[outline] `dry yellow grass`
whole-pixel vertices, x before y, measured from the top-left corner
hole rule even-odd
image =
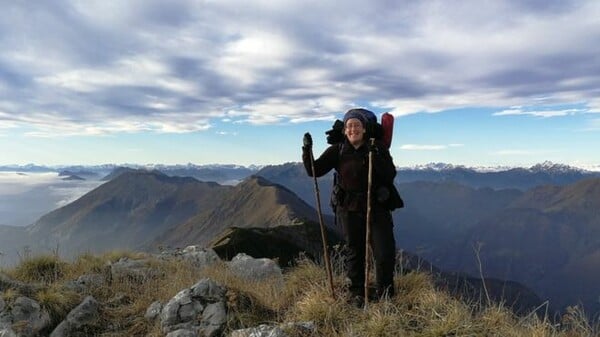
[[[73,291],[63,288],[57,283],[56,283],[37,292],[33,297],[39,303],[41,307],[45,309],[50,313],[52,322],[57,325],[64,319],[71,309],[78,305],[81,301],[81,297]]]
[[[30,257],[25,259],[11,271],[9,271],[9,275],[20,281],[29,282],[53,283],[58,281],[63,277],[68,266],[68,264],[56,256],[52,255],[39,255],[41,256]]]
[[[23,281],[43,282],[43,288],[32,296],[50,312],[54,325],[87,295],[92,294],[102,305],[102,321],[110,322],[111,330],[100,333],[101,336],[164,336],[158,324],[146,321],[143,316],[151,303],[158,300],[164,303],[181,290],[191,286],[204,277],[209,277],[227,288],[229,319],[226,331],[255,326],[264,323],[277,324],[287,322],[313,321],[318,331],[307,335],[306,331],[289,330],[288,335],[292,337],[310,336],[331,337],[351,336],[370,337],[405,336],[409,337],[460,336],[474,336],[589,337],[598,336],[598,323],[590,323],[580,308],[568,309],[558,326],[536,315],[518,317],[501,305],[468,304],[436,289],[430,276],[424,273],[414,272],[395,276],[396,296],[390,300],[372,303],[366,312],[347,303],[347,296],[343,290],[344,278],[338,267],[334,276],[337,299],[331,298],[324,267],[307,260],[298,261],[296,266],[286,271],[283,283],[271,281],[251,282],[237,277],[222,263],[200,270],[185,262],[154,259],[147,255],[127,252],[114,252],[100,256],[85,254],[70,263],[46,257],[29,259],[7,273]],[[64,284],[82,275],[95,273],[107,274],[107,263],[116,261],[122,257],[137,258],[151,258],[151,266],[158,271],[155,276],[142,279],[119,279],[91,289],[85,293],[78,293],[65,289]],[[9,288],[0,295],[9,304],[21,294]]]

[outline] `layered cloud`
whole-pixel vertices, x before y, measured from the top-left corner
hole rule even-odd
[[[508,109],[492,114],[495,116],[520,115],[529,115],[539,117],[552,117],[573,115],[578,113],[582,113],[588,111],[581,109],[572,109],[550,110],[524,110],[520,108],[512,108]]]
[[[554,116],[598,110],[600,62],[598,55],[600,3],[593,1],[511,1],[446,3],[437,1],[408,2],[372,1],[325,2],[321,1],[98,1],[8,2],[0,13],[0,129],[21,127],[30,135],[42,136],[152,131],[175,133],[208,130],[217,121],[258,124],[295,123],[332,118],[354,104],[385,108],[399,115],[476,106],[499,107],[497,115],[522,114]],[[541,97],[547,105],[579,103],[582,109],[527,109]]]

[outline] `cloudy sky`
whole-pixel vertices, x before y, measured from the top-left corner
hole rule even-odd
[[[184,1],[59,0],[53,1],[2,1],[0,25],[0,164],[196,163],[275,164],[299,160],[303,132],[310,131],[314,135],[316,153],[326,148],[324,133],[350,107],[363,106],[379,114],[389,110],[397,118],[391,152],[398,166],[441,162],[470,165],[530,165],[547,160],[581,166],[600,164],[600,33],[600,1],[592,1],[308,1]]]

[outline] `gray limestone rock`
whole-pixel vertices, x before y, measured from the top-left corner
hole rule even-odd
[[[217,301],[223,299],[225,295],[226,291],[223,287],[220,286],[216,283],[211,280],[207,279],[203,279],[191,287],[192,296],[206,299],[208,301]]]
[[[227,312],[225,302],[225,290],[213,281],[209,279],[203,279],[190,288],[182,290],[173,297],[162,309],[160,313],[160,322],[163,332],[168,333],[173,333],[177,331],[182,334],[188,333],[184,331],[199,332],[201,336],[216,336],[220,334],[227,320]]]
[[[224,301],[217,302],[207,305],[202,314],[202,326],[201,330],[205,336],[210,337],[217,336],[227,321],[227,313]]]
[[[179,316],[179,310],[181,306],[186,304],[191,303],[191,289],[184,289],[175,295],[163,308],[160,315],[161,322],[161,326],[166,327],[174,326],[182,321]]]
[[[147,320],[152,321],[159,317],[163,307],[162,303],[159,301],[155,301],[148,307],[144,316]]]
[[[185,329],[178,329],[167,334],[166,337],[197,337],[198,335],[197,333],[191,330]]]
[[[228,337],[287,337],[287,334],[285,332],[286,329],[295,329],[307,334],[308,335],[313,335],[316,331],[316,327],[314,322],[303,322],[295,323],[286,323],[276,326],[263,324],[256,327],[249,328],[245,329],[236,330],[231,332]]]
[[[256,280],[273,279],[283,281],[282,271],[275,261],[265,258],[255,258],[243,253],[238,253],[228,264],[231,271],[238,276],[251,280]]]
[[[197,267],[201,269],[209,266],[221,261],[221,260],[214,250],[210,248],[202,248],[199,246],[193,245],[195,246],[189,246],[182,250],[181,255],[183,259],[188,261]]]
[[[40,331],[49,326],[50,322],[50,317],[47,311],[42,309],[39,304],[39,303],[32,299],[23,296],[18,298],[9,306],[5,304],[5,310],[0,313],[0,329],[5,329],[7,336],[10,336],[11,331],[11,326],[16,323],[21,324],[19,335],[21,337],[27,337],[36,336]]]
[[[129,279],[138,281],[142,281],[148,279],[153,278],[157,276],[157,270],[151,267],[151,259],[137,259],[135,260],[124,257],[118,261],[110,265],[110,271],[112,279]]]
[[[50,337],[76,337],[93,335],[93,331],[97,329],[100,322],[100,312],[99,314],[100,305],[92,296],[88,296],[79,305],[69,312],[66,319],[58,325],[50,335]]]

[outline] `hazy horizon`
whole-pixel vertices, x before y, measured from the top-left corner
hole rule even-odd
[[[53,170],[47,172],[56,172],[66,168],[74,168],[78,167],[87,168],[116,167],[137,167],[142,168],[165,167],[238,167],[252,169],[259,169],[268,166],[273,166],[282,165],[290,163],[302,163],[299,159],[298,161],[292,161],[269,164],[251,164],[247,165],[230,163],[218,163],[198,164],[189,162],[185,163],[113,163],[109,162],[98,164],[84,164],[80,163],[68,164],[57,164],[51,165],[40,163],[15,164],[11,163],[5,164],[0,162],[0,169],[21,167],[19,168],[36,167],[47,168]],[[578,169],[590,171],[600,171],[600,165],[576,165],[546,160],[544,161],[535,163],[528,165],[468,165],[459,163],[439,162],[418,163],[413,165],[396,165],[397,169],[408,168],[420,168],[441,166],[462,167],[477,169],[496,169],[500,170],[504,169],[519,168],[528,169],[539,165],[544,166],[563,165]],[[6,170],[0,172],[11,172]]]

